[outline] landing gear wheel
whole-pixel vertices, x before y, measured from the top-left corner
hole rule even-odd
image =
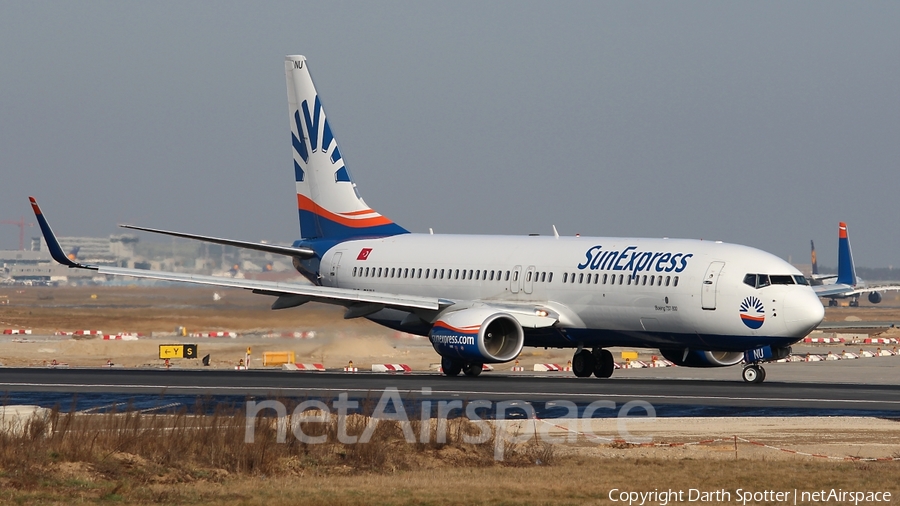
[[[483,363],[466,363],[462,368],[463,373],[467,376],[471,377],[475,377],[479,376],[482,372],[483,368]]]
[[[766,376],[765,369],[761,366],[754,364],[745,367],[742,372],[742,377],[745,382],[752,383],[762,383]]]
[[[593,354],[595,361],[594,375],[599,378],[610,378],[614,370],[614,363],[612,354],[608,350],[602,349],[594,349]]]
[[[849,302],[849,306],[852,307],[857,307],[859,306],[859,302],[858,299],[854,299]]]
[[[442,358],[441,365],[443,372],[446,376],[453,377],[458,376],[462,370],[463,364],[459,361],[447,358]]]
[[[835,299],[829,299],[829,306],[831,307],[835,307],[839,305]]]
[[[572,370],[576,377],[590,377],[594,371],[596,366],[596,361],[593,354],[588,350],[584,350],[584,349],[574,354],[572,361]]]

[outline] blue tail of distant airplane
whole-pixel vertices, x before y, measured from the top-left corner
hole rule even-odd
[[[342,240],[360,237],[387,236],[409,232],[367,206],[360,196],[345,164],[310,75],[305,56],[293,55],[286,57],[285,67],[293,148],[293,155],[301,237],[305,240],[326,239]]]
[[[817,258],[813,240],[811,240],[811,269],[812,269],[811,273],[814,278],[819,274],[817,263]]]
[[[854,287],[857,283],[857,278],[850,245],[846,223],[840,221],[839,226],[839,236],[838,277],[836,281],[837,284],[845,284]]]

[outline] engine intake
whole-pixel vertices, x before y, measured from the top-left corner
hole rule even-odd
[[[745,357],[743,352],[712,351],[694,350],[687,350],[686,354],[684,349],[661,349],[660,352],[663,357],[679,366],[694,367],[721,367],[730,366],[738,363]]]
[[[522,350],[524,343],[524,332],[518,321],[510,315],[490,308],[474,308],[456,311],[440,317],[434,325],[429,335],[433,347],[442,357],[465,360],[470,362],[493,363],[507,362],[516,358]]]

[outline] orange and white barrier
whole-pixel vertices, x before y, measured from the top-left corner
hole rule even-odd
[[[894,338],[867,338],[864,340],[864,344],[897,344],[898,340]]]
[[[411,367],[405,364],[372,364],[372,372],[390,372],[394,373],[396,372],[409,373],[412,371]]]
[[[843,338],[828,337],[824,338],[816,338],[806,337],[803,341],[804,343],[825,344],[838,344],[845,343],[845,339]]]
[[[282,365],[282,370],[297,371],[306,371],[321,372],[325,372],[325,368],[323,364],[315,363],[311,364],[305,363],[288,363]]]
[[[227,331],[219,331],[215,332],[206,332],[190,333],[188,337],[198,337],[202,338],[204,337],[211,338],[224,337],[233,338],[237,338],[238,336],[237,332]]]
[[[559,372],[563,370],[561,366],[557,364],[548,364],[534,364],[533,370],[537,372]]]
[[[61,336],[74,336],[97,335],[101,335],[104,333],[99,330],[79,330],[75,331],[58,331],[54,333],[54,335]]]
[[[5,335],[30,335],[32,334],[32,330],[28,329],[6,329],[1,332]]]
[[[286,332],[278,333],[272,332],[268,333],[263,337],[270,338],[287,338],[308,339],[315,338],[317,332],[313,331],[300,331],[296,332]]]
[[[139,339],[139,334],[125,333],[119,334],[111,334],[103,335],[102,340],[117,340],[130,341],[134,341]]]

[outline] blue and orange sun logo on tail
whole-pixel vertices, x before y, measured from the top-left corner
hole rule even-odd
[[[763,325],[765,318],[765,312],[763,304],[757,297],[749,296],[742,301],[740,308],[740,316],[743,323],[748,327],[752,329],[758,329]]]

